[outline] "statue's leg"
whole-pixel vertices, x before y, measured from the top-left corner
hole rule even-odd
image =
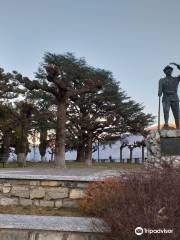
[[[168,100],[164,100],[166,101],[163,101],[163,107],[164,117],[165,125],[163,126],[168,127],[169,117],[170,106],[170,102]]]
[[[179,101],[173,101],[175,102],[171,102],[171,107],[175,121],[176,125],[176,129],[177,127],[179,130],[180,124],[180,112],[179,105]]]

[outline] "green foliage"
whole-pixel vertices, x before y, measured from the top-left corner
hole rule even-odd
[[[116,136],[120,136],[120,134],[127,132],[135,133],[136,134],[143,133],[145,127],[152,123],[153,119],[152,115],[143,113],[144,107],[140,104],[130,99],[120,87],[118,82],[114,80],[111,73],[107,71],[98,69],[97,72],[98,77],[103,80],[103,88],[99,91],[95,93],[86,93],[82,94],[77,98],[75,102],[71,102],[70,106],[68,110],[68,117],[69,123],[67,126],[69,131],[68,136],[69,141],[68,143],[71,147],[79,145],[85,146],[87,141],[90,136],[94,142],[97,139],[102,140],[108,136],[113,134]]]
[[[17,80],[13,78],[13,75],[9,73],[5,73],[3,68],[0,68],[0,100],[4,100],[16,98],[20,95],[18,94],[24,94],[25,92],[26,91],[22,88],[20,86],[19,82]]]

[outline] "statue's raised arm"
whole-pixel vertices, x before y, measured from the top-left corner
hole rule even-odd
[[[176,66],[179,71],[180,69],[180,64],[174,63],[175,62],[169,64],[172,65]],[[178,78],[180,82],[180,74],[178,77]]]
[[[180,70],[180,64],[174,63],[175,62],[171,63],[170,64],[170,65],[174,65],[175,66]]]

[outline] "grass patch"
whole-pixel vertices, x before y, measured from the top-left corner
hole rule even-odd
[[[7,206],[9,207],[0,206],[0,213],[3,214],[9,214],[28,215],[35,215],[54,216],[64,216],[79,217],[88,215],[77,209],[56,208],[48,207],[30,206]]]
[[[96,162],[91,165],[93,166],[88,166],[84,163],[72,162],[68,162],[67,160],[66,165],[66,167],[69,168],[84,168],[109,169],[141,169],[144,167],[143,164],[127,163],[119,163],[115,162],[115,163],[104,162],[98,163]],[[26,164],[26,168],[52,168],[54,167],[54,163],[52,162],[31,162],[27,161]],[[17,163],[18,162],[7,162],[9,163],[5,164],[5,168],[15,168],[19,167]],[[3,168],[3,166],[1,163],[0,168]]]

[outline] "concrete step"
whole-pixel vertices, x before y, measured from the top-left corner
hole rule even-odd
[[[0,239],[3,240],[64,240],[104,240],[105,233],[106,233],[110,230],[105,223],[101,219],[85,217],[70,217],[48,216],[22,215],[7,214],[0,214]]]

